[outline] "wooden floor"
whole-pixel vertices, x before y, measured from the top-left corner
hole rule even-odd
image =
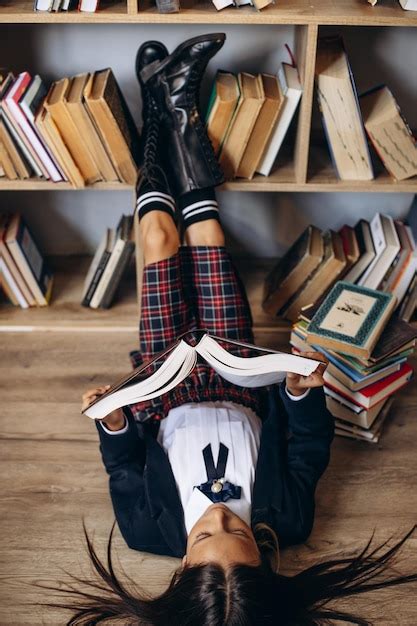
[[[50,624],[56,626],[67,623],[64,614],[32,605],[50,598],[32,587],[31,583],[54,583],[67,577],[62,570],[88,575],[89,570],[82,540],[82,522],[83,518],[99,549],[103,549],[113,520],[106,480],[99,455],[96,430],[93,422],[79,414],[79,399],[83,390],[95,385],[110,382],[130,368],[127,352],[136,345],[135,333],[3,333],[0,365],[1,395],[0,453],[1,541],[0,626]],[[379,446],[338,439],[334,443],[331,464],[320,484],[317,495],[317,514],[314,530],[307,544],[287,551],[283,558],[283,572],[293,573],[321,557],[348,554],[362,546],[374,530],[379,540],[408,530],[417,519],[416,458],[417,426],[417,391],[414,383],[399,396],[382,440]],[[130,551],[117,534],[115,545],[120,565],[151,593],[163,589],[178,562],[173,559],[156,557]],[[376,616],[375,624],[395,624],[415,626],[417,622],[417,594],[410,589],[393,601],[363,601],[362,606]],[[409,542],[405,555],[410,559],[403,569],[417,568],[417,536]],[[258,332],[258,344],[277,344],[276,334]]]

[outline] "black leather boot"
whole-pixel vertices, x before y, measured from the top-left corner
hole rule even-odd
[[[160,123],[160,115],[158,107],[150,91],[141,78],[141,73],[149,64],[162,62],[168,55],[168,50],[160,41],[146,41],[139,49],[136,57],[135,70],[141,88],[142,104],[142,118],[143,122],[140,147],[140,170],[137,190],[143,193],[153,187],[162,188],[170,188],[159,155],[161,145],[164,141],[162,135],[163,130]]]
[[[225,40],[225,33],[216,33],[197,37],[183,43],[170,55],[162,61],[156,61],[145,67],[141,72],[141,79],[149,90],[158,106],[161,116],[161,121],[166,129],[167,142],[166,146],[171,186],[178,196],[190,191],[218,185],[224,182],[223,173],[218,163],[201,117],[199,107],[199,94],[202,77],[209,61],[221,48]]]

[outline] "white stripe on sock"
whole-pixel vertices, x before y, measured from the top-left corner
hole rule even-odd
[[[182,209],[182,212],[184,216],[190,211],[197,208],[206,206],[209,207],[218,207],[218,204],[216,200],[203,200],[205,201],[200,201],[187,206],[186,208]]]
[[[151,192],[147,192],[144,194],[139,194],[137,202],[139,202],[143,199],[145,199],[152,196],[157,196],[172,200],[174,203],[174,200],[172,196],[163,192],[155,191],[149,191]]]
[[[158,204],[163,204],[167,205],[171,209],[172,213],[175,213],[175,205],[168,200],[160,197],[158,198],[152,197],[154,198],[149,198],[146,200],[144,200],[137,204],[137,210],[139,211],[146,205],[151,203]]]
[[[213,211],[218,213],[219,212],[218,208],[212,207],[204,207],[202,208],[193,210],[193,211],[183,218],[188,219],[195,216],[196,215],[204,212],[208,212]]]

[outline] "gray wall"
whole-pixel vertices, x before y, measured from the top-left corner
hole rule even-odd
[[[2,66],[9,66],[16,72],[27,69],[50,80],[84,71],[112,66],[135,117],[140,125],[140,97],[134,73],[134,59],[137,48],[145,39],[161,39],[171,49],[185,38],[215,30],[209,26],[183,25],[39,25],[0,26],[0,57]],[[377,210],[402,218],[412,202],[412,194],[272,194],[223,192],[219,194],[223,220],[232,248],[237,252],[246,252],[258,256],[273,256],[282,254],[308,223],[313,222],[319,226],[337,228],[345,223],[354,224],[359,217],[371,217]],[[116,224],[121,213],[132,211],[132,193],[86,191],[82,192],[0,192],[0,209],[22,210],[45,252],[51,254],[74,254],[93,251],[101,237],[104,228]],[[414,29],[396,28],[344,28],[343,32],[359,92],[384,81],[392,88],[411,127],[417,128],[417,37]],[[206,99],[216,69],[276,72],[279,62],[286,60],[285,43],[293,47],[294,30],[287,26],[227,26],[220,29],[228,34],[226,44],[211,64],[203,88],[203,99]],[[316,111],[312,126],[321,133],[320,119]]]

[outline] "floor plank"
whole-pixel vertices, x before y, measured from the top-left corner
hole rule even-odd
[[[0,557],[0,625],[5,626],[62,625],[66,617],[58,611],[36,606],[32,603],[48,601],[50,596],[33,587],[33,583],[53,584],[67,578],[62,570],[90,575],[82,539],[82,519],[93,534],[99,551],[103,552],[113,518],[105,472],[102,468],[94,423],[80,414],[80,395],[86,388],[114,380],[129,369],[128,351],[136,346],[136,333],[106,333],[65,334],[59,333],[2,334],[2,357],[0,361],[0,378],[2,405],[0,428]],[[363,546],[374,530],[378,541],[397,536],[410,528],[417,518],[417,506],[415,442],[417,438],[417,389],[413,382],[398,397],[380,444],[376,446],[337,438],[333,446],[331,463],[317,490],[317,513],[313,532],[306,544],[287,550],[283,556],[283,573],[294,573],[324,557],[347,555]],[[120,566],[151,593],[156,593],[165,587],[173,570],[179,565],[177,560],[137,553],[128,549],[116,532],[115,549]],[[371,602],[376,624],[416,626],[417,599],[412,590],[404,590],[399,601]],[[258,343],[284,349],[282,333],[261,329],[257,334]],[[405,553],[404,570],[417,569],[417,537],[411,539]],[[371,603],[358,599],[358,605],[368,610]]]

